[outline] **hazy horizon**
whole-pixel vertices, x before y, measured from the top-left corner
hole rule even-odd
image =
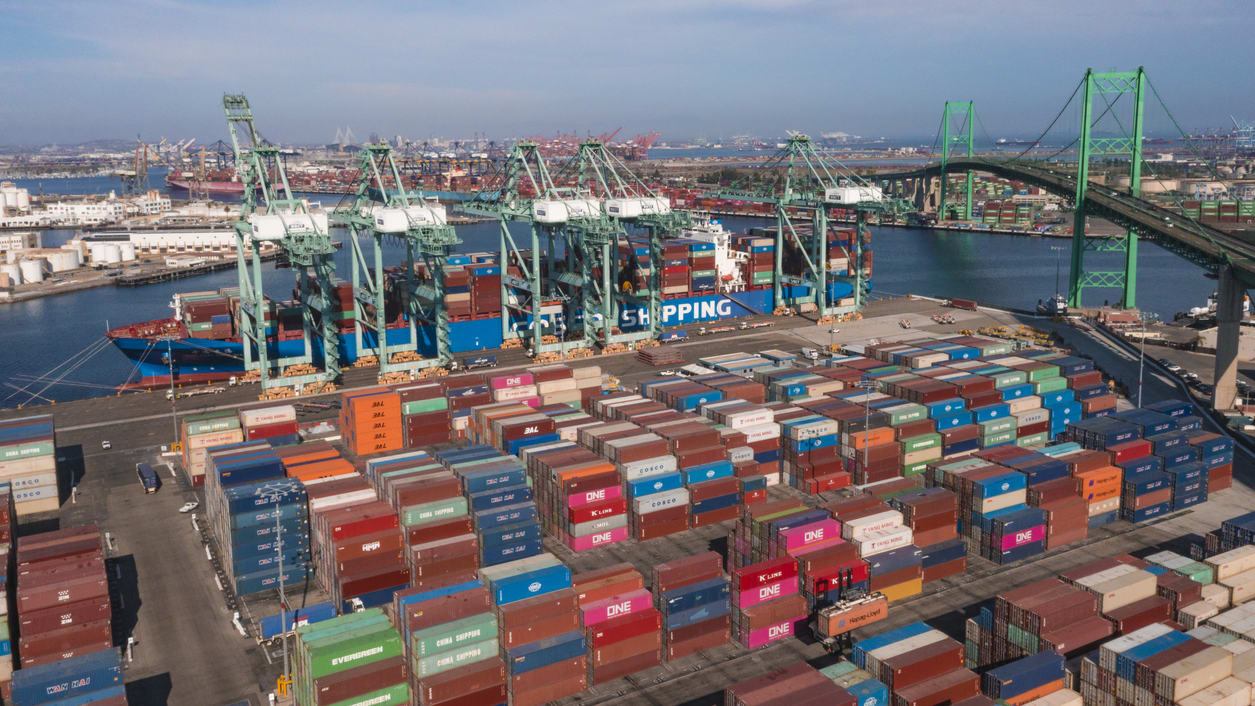
[[[748,134],[767,138],[795,130],[930,141],[946,100],[975,100],[984,140],[1034,138],[1064,104],[1087,68],[1132,70],[1144,65],[1155,88],[1185,131],[1227,126],[1230,115],[1255,119],[1255,81],[1248,69],[1255,7],[1213,0],[1192,4],[1064,1],[1010,6],[991,0],[954,0],[937,6],[903,2],[870,6],[848,0],[648,0],[618,4],[470,2],[437,2],[401,10],[373,0],[356,3],[145,0],[93,3],[57,0],[35,3],[0,0],[6,18],[0,36],[0,145],[74,144],[101,139],[215,140],[227,136],[220,101],[224,91],[248,94],[263,134],[282,144],[333,143],[337,128],[351,125],[356,137],[469,138],[479,132],[493,139],[572,132],[597,134],[621,127],[620,139],[657,129],[670,142]],[[1176,131],[1152,93],[1146,97],[1147,134],[1169,136]],[[1065,113],[1055,127],[1059,136],[1075,135],[1080,118]]]

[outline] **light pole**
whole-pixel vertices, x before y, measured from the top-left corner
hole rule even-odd
[[[172,450],[179,442],[179,436],[177,417],[177,407],[176,402],[177,396],[175,392],[173,363],[172,346],[171,338],[167,337],[167,358],[169,371],[170,383],[169,391],[171,404],[173,435],[173,439],[171,445]]]
[[[1146,335],[1146,326],[1149,321],[1158,320],[1158,315],[1152,312],[1142,312],[1138,315],[1141,321],[1141,336],[1139,356],[1138,383],[1138,401],[1137,406],[1142,408],[1142,396]]]
[[[870,410],[870,392],[865,392],[864,397],[865,418],[864,423],[863,446],[863,460],[864,476],[866,480],[866,472],[869,456],[868,446],[869,436]],[[878,391],[879,381],[865,377],[855,384],[858,387],[866,391]]]
[[[1062,246],[1050,246],[1051,250],[1056,252],[1056,287],[1055,297],[1058,298],[1059,294],[1060,268],[1061,256],[1062,251],[1066,248]]]

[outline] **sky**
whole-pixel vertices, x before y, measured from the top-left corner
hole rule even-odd
[[[791,130],[896,137],[934,136],[945,100],[975,100],[982,129],[992,137],[1036,137],[1065,103],[1086,70],[1131,70],[1143,65],[1164,102],[1185,130],[1229,125],[1229,114],[1255,120],[1255,49],[1249,34],[1255,23],[1255,4],[1247,0],[1050,0],[1046,2],[987,0],[599,0],[530,2],[524,0],[273,2],[261,0],[0,0],[0,144],[71,143],[101,138],[198,139],[207,143],[226,136],[220,98],[225,91],[248,95],[263,135],[282,143],[332,142],[338,126],[350,125],[357,137],[401,135],[420,139],[484,134],[498,138],[567,132],[595,134],[622,126],[621,137],[658,129],[666,140],[750,134],[773,136]],[[1147,100],[1149,134],[1171,129],[1153,94]],[[1080,126],[1073,110],[1059,120],[1058,131]]]

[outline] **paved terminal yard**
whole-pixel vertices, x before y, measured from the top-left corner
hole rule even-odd
[[[190,515],[177,509],[188,500],[204,501],[201,491],[190,488],[176,469],[177,457],[160,453],[174,432],[169,402],[160,391],[0,412],[0,419],[49,412],[56,417],[64,502],[59,512],[23,526],[23,533],[96,522],[107,532],[120,643],[130,633],[136,643],[125,675],[132,704],[264,704],[282,668],[281,649],[241,635],[231,622],[235,608],[248,620],[278,611],[274,596],[232,606],[218,588],[213,567]],[[930,584],[925,594],[892,605],[888,619],[854,635],[859,638],[922,619],[962,640],[963,620],[975,613],[978,605],[1006,588],[1043,578],[1097,557],[1163,547],[1183,552],[1191,537],[1216,528],[1222,520],[1254,508],[1252,456],[1239,444],[1235,460],[1235,485],[1196,508],[1142,525],[1119,522],[1092,532],[1087,541],[1004,568],[970,555],[966,574]],[[911,335],[898,321],[906,318],[914,330],[950,331],[1023,321],[1055,330],[1110,375],[1136,389],[1137,355],[1090,329],[989,311],[971,312],[943,309],[934,301],[898,299],[871,303],[866,320],[837,324],[838,334],[799,318],[776,319],[775,327],[696,338],[678,345],[688,363],[710,354],[890,339]],[[721,704],[723,687],[802,658],[820,666],[836,659],[805,637],[753,651],[729,644],[593,688],[560,704]],[[630,541],[578,554],[551,540],[545,546],[577,572],[626,560],[645,573],[656,563],[709,550],[724,551],[730,522],[642,543]],[[178,401],[178,413],[255,404],[256,386]],[[629,387],[658,373],[627,355],[590,358]],[[1174,378],[1147,367],[1143,402],[1183,398],[1186,393]],[[135,462],[150,461],[164,482],[157,495],[144,495],[134,474]],[[367,386],[375,382],[373,370],[348,370],[343,388]],[[289,594],[292,607],[327,599],[316,591]],[[521,351],[505,351],[498,357],[503,367],[526,364]],[[942,310],[955,316],[956,324],[939,326],[929,318]],[[314,410],[301,420],[334,417],[334,410]],[[779,485],[769,492],[774,499],[798,493]]]

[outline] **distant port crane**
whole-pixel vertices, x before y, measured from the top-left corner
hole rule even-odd
[[[411,193],[405,189],[392,149],[386,142],[363,145],[360,153],[355,194],[350,204],[333,212],[330,219],[349,228],[357,351],[377,355],[381,379],[391,372],[444,366],[452,362],[445,290],[444,266],[447,258],[460,241],[453,227],[448,225],[443,206],[428,203],[421,192]],[[383,243],[388,238],[399,239],[405,243],[404,276],[398,283],[404,287],[403,305],[409,326],[409,338],[402,342],[388,342],[386,313]],[[420,321],[430,322],[434,328],[435,357],[421,358],[418,354],[420,337],[418,329]],[[367,258],[358,236],[368,236],[373,242],[373,257]],[[424,263],[430,282],[420,283],[416,278],[416,265]]]
[[[820,152],[806,134],[793,133],[786,144],[764,166],[762,173],[779,173],[776,185],[746,187],[735,184],[718,190],[710,197],[774,204],[776,214],[774,285],[774,306],[778,308],[814,304],[819,319],[861,311],[868,289],[864,274],[866,269],[865,250],[871,239],[866,220],[869,214],[901,215],[914,210],[906,201],[889,197],[840,163]],[[830,213],[835,208],[856,213],[856,236],[853,248],[844,248],[848,275],[838,275],[829,270],[828,240]],[[851,285],[853,305],[835,306],[829,296],[829,284],[845,281]],[[797,247],[802,261],[799,275],[785,274],[783,259],[786,242]],[[808,287],[808,292],[799,296],[785,297],[785,287]]]
[[[226,94],[222,99],[235,161],[235,168],[244,187],[239,218],[235,224],[240,296],[238,331],[242,339],[246,372],[259,371],[263,392],[285,387],[298,388],[307,384],[334,383],[341,374],[334,303],[334,251],[325,214],[311,214],[307,202],[293,197],[279,149],[261,138],[256,128],[250,104],[243,94]],[[260,244],[267,241],[278,243],[297,272],[303,353],[292,356],[279,356],[277,344],[272,353],[267,334],[268,303],[263,292]],[[296,374],[286,369],[298,366]],[[321,369],[314,365],[321,358]]]

